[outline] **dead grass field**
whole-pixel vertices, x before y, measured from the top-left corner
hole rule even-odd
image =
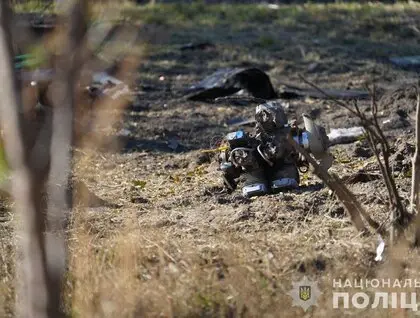
[[[147,55],[138,71],[137,88],[140,95],[140,106],[128,109],[117,127],[106,127],[107,134],[126,140],[127,145],[122,151],[82,150],[90,159],[77,167],[77,178],[85,182],[93,193],[112,205],[93,208],[75,208],[68,231],[70,252],[65,294],[66,310],[71,317],[338,317],[357,314],[361,317],[414,317],[412,311],[332,309],[332,279],[389,278],[418,278],[419,252],[403,245],[387,253],[385,262],[374,262],[377,237],[360,237],[335,198],[311,173],[302,176],[302,190],[251,199],[243,199],[238,191],[233,194],[221,193],[221,181],[214,158],[204,160],[200,151],[210,148],[212,137],[222,136],[232,129],[225,122],[234,117],[251,118],[255,107],[207,104],[182,99],[182,89],[219,68],[229,66],[256,66],[268,72],[275,87],[282,81],[300,84],[300,74],[324,88],[360,88],[374,79],[382,90],[388,90],[418,82],[418,73],[396,69],[385,61],[390,56],[419,54],[420,46],[420,4],[412,3],[392,5],[369,4],[297,5],[281,6],[276,10],[254,5],[161,5],[140,7],[124,4],[122,19],[128,25],[139,25],[139,31],[148,42]],[[13,226],[15,219],[5,202],[0,211],[0,317],[13,317],[14,245]],[[317,110],[317,120],[327,128],[350,127],[358,122],[345,111],[322,100],[307,99],[289,101],[288,119],[299,118],[303,111]],[[381,179],[348,185],[378,222],[387,221],[386,190]],[[356,153],[360,143],[334,146],[332,150],[337,159],[332,169],[341,176],[353,175],[362,167],[378,173],[378,168],[373,157],[362,158]],[[300,307],[292,307],[292,300],[288,294],[294,282],[305,276],[317,282],[322,293],[317,306],[309,308],[306,314]],[[412,140],[414,134],[411,126],[387,131],[391,143],[398,147]],[[389,109],[383,109],[383,119],[392,116],[397,108],[405,109],[410,117],[414,113],[413,100],[403,99]],[[187,42],[211,41],[216,47],[197,51],[182,51],[178,48]],[[409,198],[409,174],[399,174],[397,182],[403,198]],[[179,148],[173,151],[167,144],[175,139]]]

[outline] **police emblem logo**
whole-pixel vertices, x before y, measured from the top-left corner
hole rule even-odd
[[[299,286],[299,298],[304,301],[306,301],[310,299],[311,297],[311,286]]]
[[[301,280],[296,282],[292,282],[293,286],[292,290],[290,290],[288,294],[292,297],[293,301],[293,306],[300,306],[305,312],[312,306],[317,306],[317,301],[321,293],[316,282],[309,280],[306,276]]]

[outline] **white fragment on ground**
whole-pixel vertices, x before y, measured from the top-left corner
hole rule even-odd
[[[131,135],[131,131],[125,128],[121,129],[118,133],[119,136],[127,137]]]
[[[363,127],[352,127],[350,128],[341,128],[331,129],[330,133],[328,135],[330,141],[330,145],[332,145],[348,143],[356,141],[365,134],[365,131]]]
[[[173,150],[176,150],[179,146],[179,142],[175,139],[172,138],[168,140],[168,147]]]
[[[273,3],[264,3],[258,6],[260,7],[267,8],[273,10],[277,10],[281,7],[277,4]]]
[[[110,75],[105,72],[102,72],[93,74],[93,84],[99,84],[102,86],[102,90],[103,94],[107,95],[113,99],[118,99],[125,96],[132,98],[133,94],[129,86],[122,81]],[[112,87],[106,87],[111,83]]]
[[[116,85],[122,84],[124,83],[120,80],[112,76],[111,76],[105,72],[98,72],[100,73],[95,73],[93,76],[93,82],[95,83],[99,83],[103,85],[107,84],[109,82]]]
[[[382,261],[383,259],[383,255],[382,257],[385,247],[385,243],[383,239],[379,235],[379,245],[377,246],[376,253],[375,261]]]

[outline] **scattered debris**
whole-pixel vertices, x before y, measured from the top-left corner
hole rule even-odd
[[[320,64],[315,62],[313,64],[312,62],[309,66],[308,64],[307,70],[308,72],[313,73],[319,70],[320,66]]]
[[[344,176],[342,179],[345,183],[349,184],[362,183],[371,182],[369,181],[377,180],[381,178],[381,175],[379,174],[368,173],[363,171],[359,171],[354,174],[352,174],[348,176]]]
[[[266,8],[273,10],[278,10],[280,7],[280,5],[275,3],[263,3],[259,5],[259,7]]]
[[[131,131],[128,129],[124,128],[120,130],[117,134],[119,136],[127,137],[131,135]]]
[[[141,180],[132,180],[132,183],[135,188],[144,189],[147,183],[147,181]]]
[[[267,74],[258,68],[228,68],[219,70],[204,79],[197,84],[190,87],[186,90],[187,98],[191,100],[202,101],[212,101],[218,98],[228,96],[244,90],[253,97],[269,100],[279,97],[283,99],[290,99],[306,97],[326,99],[326,95],[315,89],[298,87],[298,86],[286,83],[281,83],[280,95],[276,93]],[[351,99],[368,99],[370,94],[366,91],[356,90],[348,90],[326,89],[323,91],[332,98],[346,100]]]
[[[120,80],[110,75],[105,72],[101,72],[93,75],[92,84],[88,89],[93,94],[97,96],[106,95],[115,100],[121,97],[125,97],[132,101],[134,100],[135,94],[131,90],[127,84]]]
[[[241,121],[235,121],[227,122],[227,125],[233,127],[242,127],[247,126],[251,127],[255,126],[255,119],[249,119],[247,120],[245,119]]]
[[[372,151],[366,143],[356,142],[356,146],[353,153],[355,157],[368,158],[369,158],[374,155]]]
[[[254,212],[251,212],[249,206],[246,207],[238,211],[235,217],[234,222],[238,222],[245,221],[251,218],[254,218],[255,216]]]
[[[393,117],[383,121],[382,123],[383,127],[384,130],[388,130],[402,128],[411,126],[411,124],[405,117],[399,116],[393,116]]]
[[[379,243],[376,250],[376,254],[375,261],[382,261],[383,259],[383,255],[382,257],[385,247],[385,243],[381,236],[378,237]]]
[[[208,41],[204,41],[206,42],[188,43],[186,44],[181,46],[180,49],[181,51],[198,50],[204,50],[210,48],[214,48],[215,46],[214,44]]]
[[[176,139],[172,138],[170,139],[169,139],[167,143],[168,143],[168,147],[173,150],[177,150],[180,145],[180,144]]]
[[[328,135],[330,142],[330,146],[338,144],[342,144],[351,143],[358,140],[365,135],[365,130],[361,127],[352,127],[350,128],[339,128],[331,129],[330,133]]]
[[[275,100],[256,106],[255,118],[256,124],[253,133],[248,133],[242,130],[234,131],[228,134],[223,141],[223,145],[216,150],[220,150],[218,161],[224,184],[229,191],[235,191],[241,176],[245,179],[243,184],[242,191],[243,196],[250,197],[285,191],[298,188],[299,182],[299,171],[302,172],[302,168],[308,168],[308,163],[300,158],[298,153],[293,151],[289,143],[288,137],[304,147],[318,160],[325,170],[330,169],[333,159],[332,155],[328,151],[328,139],[324,128],[318,125],[306,114],[302,114],[305,130],[294,124],[289,124],[285,111],[281,102]]]
[[[404,56],[402,57],[393,57],[389,58],[389,60],[393,65],[406,69],[419,69],[420,67],[420,56]]]
[[[231,95],[243,89],[245,90],[254,97],[261,98],[266,100],[273,99],[277,97],[268,75],[258,68],[233,68],[229,69],[222,69],[217,71],[196,84],[190,87],[186,90],[187,98],[191,100],[200,101],[212,101],[218,97],[221,97]]]

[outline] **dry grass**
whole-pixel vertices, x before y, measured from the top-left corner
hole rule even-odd
[[[212,164],[200,165],[201,174],[191,174],[197,167],[178,174],[189,177],[172,182],[177,186],[172,194],[162,191],[170,177],[163,167],[156,166],[153,171],[135,171],[141,161],[144,167],[154,160],[137,154],[120,156],[116,167],[103,172],[103,167],[115,160],[115,155],[109,154],[95,157],[85,178],[92,180],[98,193],[102,182],[109,191],[103,191],[101,195],[111,201],[120,198],[125,207],[119,210],[76,211],[71,233],[71,254],[69,288],[69,307],[75,317],[113,317],[120,315],[126,317],[227,317],[253,317],[257,316],[276,317],[301,317],[303,310],[291,306],[291,300],[287,293],[292,287],[291,283],[305,275],[317,280],[324,294],[318,307],[310,309],[310,317],[339,314],[340,310],[332,311],[332,279],[389,277],[388,270],[373,261],[376,238],[359,236],[346,218],[330,216],[328,211],[334,209],[335,201],[324,189],[313,197],[314,201],[302,206],[301,194],[289,194],[294,199],[286,198],[291,207],[272,196],[242,204],[221,204],[211,199],[204,204],[179,202],[183,200],[202,200],[200,184],[217,183],[217,175]],[[132,179],[138,175],[149,182],[140,189],[134,189],[130,183],[119,181]],[[151,201],[142,205],[130,204],[130,190]],[[320,197],[327,198],[327,206],[322,214],[318,214],[316,204]],[[212,210],[215,216],[212,225],[207,223]],[[396,268],[401,268],[401,259],[408,258],[400,254]],[[189,154],[180,156],[191,162]],[[308,175],[306,182],[314,179]],[[115,174],[121,177],[116,181]]]
[[[347,258],[347,253],[351,252],[355,258],[364,260],[363,241],[344,244],[331,239],[323,253],[307,251],[314,249],[313,241],[326,239],[320,235],[313,235],[313,228],[308,228],[306,237],[296,227],[289,235],[257,233],[245,236],[232,233],[222,233],[218,235],[206,235],[206,239],[200,239],[191,235],[173,235],[156,230],[131,225],[137,221],[135,217],[127,217],[127,224],[117,233],[101,240],[95,236],[86,236],[86,229],[75,230],[73,242],[75,250],[72,254],[71,269],[73,285],[70,291],[74,316],[106,317],[139,317],[176,316],[181,317],[272,316],[276,313],[282,313],[286,316],[298,316],[300,312],[289,308],[290,300],[286,293],[291,289],[291,277],[297,277],[295,272],[310,272],[319,278],[319,282],[327,286],[331,283],[322,274],[333,260],[333,256]],[[348,272],[364,270],[369,271],[360,264],[354,264],[353,268],[346,264],[337,270],[343,275],[343,268]],[[340,254],[330,251],[336,249],[338,243],[342,250]],[[298,237],[303,244],[296,245]],[[302,260],[296,264],[296,259]],[[314,309],[314,314],[320,311]]]

